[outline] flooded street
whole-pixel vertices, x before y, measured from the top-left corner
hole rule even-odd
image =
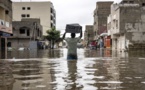
[[[66,60],[67,50],[65,49],[57,49],[55,50],[50,50],[28,51],[8,51],[6,55],[7,59],[1,59],[0,62],[0,90],[145,90],[145,53],[141,51],[133,51],[128,53],[126,52],[119,52],[119,53],[105,49],[97,50],[82,49],[78,49],[78,60],[76,61],[70,61]]]

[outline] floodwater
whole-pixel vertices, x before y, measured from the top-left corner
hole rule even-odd
[[[96,50],[82,49],[78,49],[78,60],[74,60],[70,61],[66,60],[67,50],[65,49],[57,49],[53,50],[49,50],[29,51],[9,51],[1,57],[4,57],[8,59],[1,59],[0,62],[0,90],[145,90],[145,52],[141,51],[123,52],[118,52],[105,49]]]

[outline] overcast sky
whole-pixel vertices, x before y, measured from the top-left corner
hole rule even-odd
[[[60,30],[61,30],[65,29],[65,25],[71,23],[78,23],[83,26],[83,30],[85,29],[84,26],[87,25],[92,25],[93,23],[93,12],[96,6],[96,2],[99,1],[108,1],[106,0],[11,0],[14,1],[51,1],[53,4],[56,11],[56,28]],[[122,1],[120,0],[111,0],[109,1],[114,1],[116,3]]]

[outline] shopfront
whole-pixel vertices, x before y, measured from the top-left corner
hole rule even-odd
[[[11,36],[10,35],[12,34],[12,28],[11,27],[7,27],[3,25],[0,25],[0,58],[6,58],[7,54],[7,38]]]

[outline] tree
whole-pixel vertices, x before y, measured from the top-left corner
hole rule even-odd
[[[46,31],[46,32],[48,35],[46,37],[47,40],[50,41],[50,46],[53,50],[54,47],[54,45],[60,38],[60,31],[56,30],[55,28],[51,28],[51,29]]]

